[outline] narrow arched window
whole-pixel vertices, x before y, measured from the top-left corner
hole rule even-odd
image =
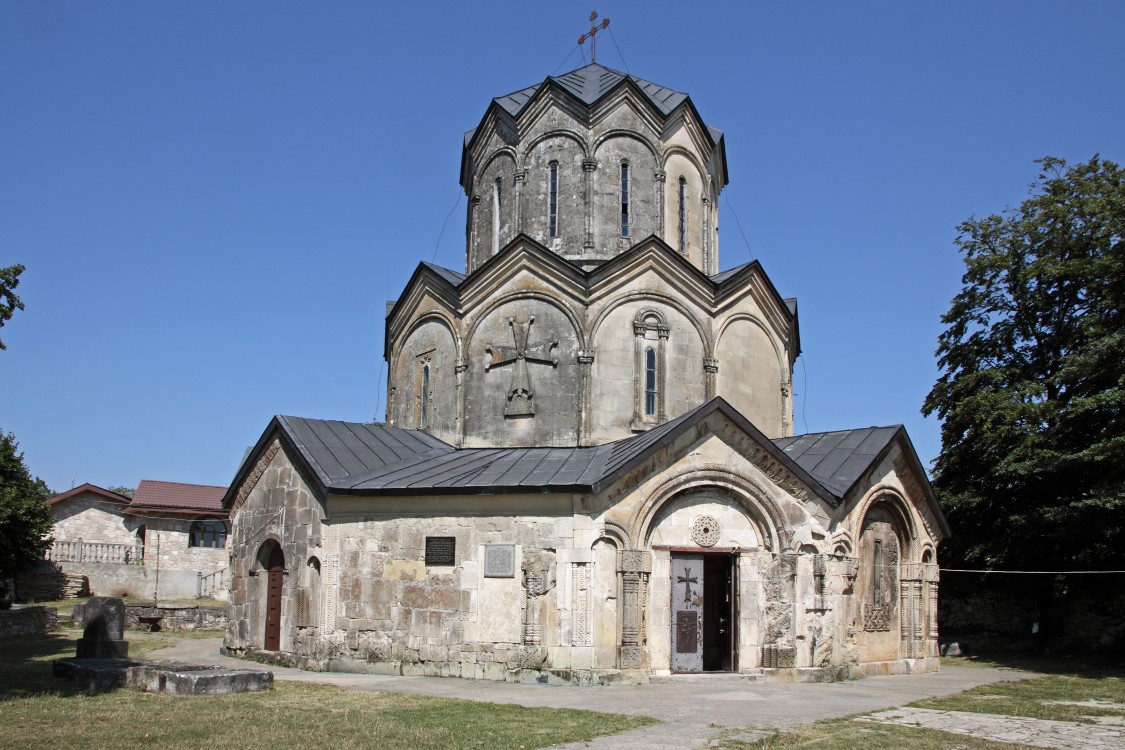
[[[552,161],[549,165],[549,236],[553,238],[558,237],[558,161]]]
[[[645,351],[645,416],[655,416],[657,411],[657,356],[654,348],[648,347]]]
[[[620,200],[621,204],[620,227],[621,237],[628,237],[630,232],[630,168],[627,162],[621,163],[620,178]]]
[[[497,177],[494,184],[493,203],[493,224],[492,253],[494,255],[498,253],[500,244],[500,227],[501,205],[501,178]]]
[[[680,177],[678,184],[678,249],[682,252],[686,252],[687,220],[687,185],[685,177]]]
[[[429,402],[430,386],[430,367],[429,363],[424,363],[422,367],[421,380],[421,405],[420,426],[424,429],[430,426]]]

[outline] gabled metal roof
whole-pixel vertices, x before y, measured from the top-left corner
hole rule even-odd
[[[841,498],[846,494],[879,457],[887,447],[904,428],[900,425],[807,434],[775,439],[774,443],[825,487]]]
[[[559,76],[550,76],[545,80],[555,83],[588,106],[592,105],[624,80],[632,81],[660,113],[666,116],[688,98],[686,94],[616,70],[593,63]],[[518,116],[525,106],[544,84],[540,83],[494,99],[496,103],[514,117]]]
[[[453,286],[458,286],[468,277],[464,274],[429,262],[422,261],[420,265],[432,271],[439,276],[444,279]]]
[[[716,411],[731,420],[827,502],[834,505],[843,494],[828,489],[800,463],[784,453],[723,399],[716,397],[701,406],[647,432],[597,447],[549,448],[545,447],[456,449],[422,431],[393,428],[379,424],[318,420],[278,416],[259,442],[255,454],[263,448],[276,425],[326,493],[368,495],[458,493],[487,494],[502,492],[599,492]]]
[[[377,470],[438,455],[445,455],[456,452],[453,447],[421,431],[386,427],[380,424],[307,419],[295,417],[279,416],[276,420],[326,488],[355,476],[367,474]]]

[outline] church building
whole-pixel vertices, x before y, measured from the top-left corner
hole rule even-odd
[[[781,297],[757,260],[720,272],[718,198],[728,181],[724,134],[705,122],[687,95],[595,63],[492,100],[478,126],[465,135],[460,178],[469,200],[464,272],[421,263],[386,316],[387,422],[375,424],[276,416],[250,452],[222,502],[230,514],[230,624],[224,647],[229,653],[274,653],[310,669],[572,683],[640,682],[672,673],[733,672],[818,680],[937,669],[937,543],[950,532],[915,452],[901,425],[793,435],[791,372],[801,348],[796,300]]]

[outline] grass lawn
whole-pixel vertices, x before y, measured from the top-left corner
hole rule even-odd
[[[556,743],[582,741],[655,723],[652,719],[584,711],[530,708],[381,692],[347,691],[333,686],[280,682],[270,692],[223,696],[172,696],[122,690],[92,695],[80,693],[67,682],[52,675],[49,660],[73,654],[73,638],[55,637],[6,641],[0,647],[0,726],[10,730],[0,734],[0,748],[68,748],[129,750],[137,748],[225,750],[252,747],[348,750],[376,747],[391,750],[418,750],[468,748],[536,748]],[[130,638],[130,654],[139,656],[168,644],[163,638]]]

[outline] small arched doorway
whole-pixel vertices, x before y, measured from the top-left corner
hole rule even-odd
[[[269,550],[265,566],[268,572],[264,646],[265,650],[272,651],[279,651],[280,647],[282,590],[283,586],[285,565],[284,554],[280,546],[274,543]]]

